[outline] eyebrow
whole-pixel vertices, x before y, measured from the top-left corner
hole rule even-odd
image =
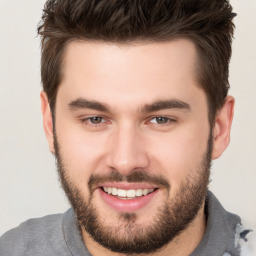
[[[186,110],[190,111],[191,109],[190,105],[187,103],[178,99],[172,99],[168,100],[162,100],[156,101],[151,104],[147,104],[141,108],[140,112],[146,112],[144,113],[159,111],[165,109],[177,109]]]
[[[110,112],[110,109],[108,105],[106,104],[101,103],[96,101],[88,100],[83,98],[79,98],[75,100],[70,102],[68,105],[71,110],[84,109],[90,109],[105,112]]]
[[[171,99],[169,100],[160,100],[156,101],[151,104],[147,104],[139,108],[139,112],[146,113],[154,112],[159,111],[165,109],[172,109],[191,110],[191,108],[189,104],[185,102],[178,99]],[[96,101],[90,100],[83,98],[78,98],[78,99],[71,101],[68,105],[70,109],[70,110],[87,109],[97,110],[98,111],[110,113],[110,107],[106,104]]]

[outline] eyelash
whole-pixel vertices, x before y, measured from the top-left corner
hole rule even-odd
[[[153,117],[152,117],[146,121],[146,124],[150,124],[162,126],[167,126],[173,123],[177,122],[178,121],[174,119],[169,117],[163,116],[155,116]],[[85,118],[81,120],[82,123],[91,126],[96,127],[104,125],[109,122],[107,120],[107,119],[101,116],[91,116],[86,118]],[[157,123],[157,121],[153,122],[151,121],[155,119],[155,120],[160,119],[165,119],[163,120],[164,122],[162,123]],[[93,123],[91,120],[99,118],[100,120],[100,122],[98,123]],[[103,121],[105,122],[102,122]]]
[[[176,120],[172,118],[164,116],[156,116],[154,117],[149,119],[149,122],[153,120],[154,119],[164,119],[165,122],[163,123],[157,123],[157,121],[154,123],[153,124],[164,126],[165,125],[170,125],[170,123],[176,122]]]
[[[101,120],[105,120],[105,118],[100,116],[91,116],[87,118],[85,118],[81,120],[83,124],[84,123],[92,126],[98,126],[103,124],[104,123],[106,122],[95,123],[95,125],[92,121],[92,119],[100,118]]]

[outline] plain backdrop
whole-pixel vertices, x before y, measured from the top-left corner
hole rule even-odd
[[[0,0],[0,235],[7,230],[16,226],[27,219],[65,211],[69,206],[61,189],[57,178],[54,158],[49,152],[42,126],[39,95],[41,89],[40,78],[40,42],[36,32],[37,25],[40,19],[44,0]],[[233,55],[230,68],[230,79],[231,89],[230,94],[236,98],[235,115],[231,137],[231,145],[219,160],[214,161],[212,169],[212,180],[210,187],[222,203],[226,209],[240,215],[246,223],[256,227],[256,171],[255,167],[256,153],[256,22],[256,0],[230,0],[239,16],[235,18],[236,29],[233,47]]]

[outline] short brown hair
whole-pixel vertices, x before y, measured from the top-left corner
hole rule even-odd
[[[61,82],[62,61],[66,45],[73,40],[86,40],[93,41],[98,40],[110,42],[127,43],[134,41],[151,42],[166,41],[181,37],[191,40],[195,45],[198,51],[199,61],[197,68],[197,74],[199,83],[207,95],[209,108],[209,120],[213,121],[217,110],[221,108],[227,95],[229,87],[228,77],[229,73],[229,63],[231,55],[231,45],[234,27],[233,21],[234,14],[228,0],[48,0],[45,5],[41,22],[38,28],[38,32],[42,38],[41,73],[43,88],[47,95],[53,112],[55,104],[58,87]]]

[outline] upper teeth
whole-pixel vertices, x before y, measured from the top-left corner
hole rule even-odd
[[[137,197],[144,196],[154,191],[154,189],[133,189],[129,190],[119,189],[112,187],[103,187],[103,190],[107,193],[115,196],[122,197],[133,198]]]

